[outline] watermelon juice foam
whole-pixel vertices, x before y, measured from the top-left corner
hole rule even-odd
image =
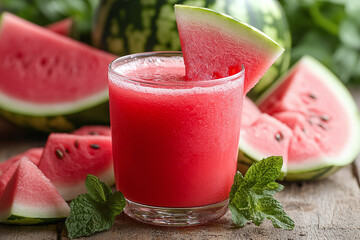
[[[132,217],[151,224],[182,226],[202,223],[219,217],[227,211],[227,201],[236,169],[242,105],[244,71],[226,78],[204,81],[185,81],[185,68],[181,52],[157,52],[130,55],[120,58],[111,63],[109,70],[109,93],[114,165],[117,189],[123,193],[128,202],[125,212]]]

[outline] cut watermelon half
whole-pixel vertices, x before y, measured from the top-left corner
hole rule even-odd
[[[17,162],[23,157],[26,157],[32,162],[36,165],[38,165],[41,156],[43,152],[43,148],[31,148],[25,152],[12,157],[4,162],[0,163],[0,176],[9,168]]]
[[[38,167],[51,181],[66,201],[72,200],[80,194],[86,193],[85,182],[86,176],[89,174],[95,175],[110,186],[114,184],[114,174],[112,158],[112,144],[110,136],[92,136],[88,135],[84,136],[71,134],[54,133],[49,135]]]
[[[305,56],[295,65],[288,72],[260,97],[258,105],[261,111],[268,114],[275,120],[291,129],[292,136],[286,148],[288,159],[286,180],[308,180],[324,178],[342,167],[351,163],[360,152],[360,117],[358,108],[352,96],[338,78],[333,75],[329,70],[313,58]],[[269,155],[275,155],[277,144],[263,144],[254,141],[255,137],[249,135],[248,139],[240,138],[240,146],[241,154],[238,162],[247,164],[261,160],[255,153],[261,152],[265,149],[270,149]],[[280,126],[268,125],[273,131],[280,130]],[[244,132],[249,131],[244,123]],[[245,104],[242,111],[247,112]],[[267,132],[261,132],[267,136]],[[249,156],[243,159],[241,156]]]
[[[108,105],[107,70],[109,63],[117,56],[98,50],[80,42],[53,32],[8,13],[2,13],[0,17],[0,74],[1,78],[0,85],[0,108],[7,119],[19,125],[28,125],[40,130],[46,126],[50,130],[70,130],[76,127],[71,123],[83,120],[84,124],[108,124]],[[66,117],[72,114],[79,114],[84,112],[84,116]],[[104,112],[103,107],[107,109],[107,116],[101,116]],[[95,112],[85,112],[88,110],[94,110]],[[102,122],[105,117],[107,122]],[[99,110],[97,106],[102,106]]]
[[[23,157],[11,167],[0,177],[0,222],[11,224],[37,224],[46,222],[52,222],[69,216],[70,210],[69,206],[64,200],[50,181],[32,162],[25,157]]]
[[[245,94],[255,85],[268,69],[283,52],[283,48],[259,30],[235,19],[229,16],[209,9],[197,7],[181,5],[175,5],[175,11],[181,46],[186,68],[186,78],[190,80],[207,80],[225,77],[232,75],[240,71],[243,65],[245,69],[245,75],[244,92]]]

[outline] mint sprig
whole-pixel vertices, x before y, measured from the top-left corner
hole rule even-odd
[[[229,208],[231,212],[233,223],[239,227],[244,227],[248,221],[252,221],[258,227],[265,219],[270,219],[275,227],[291,230],[295,227],[294,222],[285,212],[280,202],[273,198],[276,193],[281,191],[285,188],[275,181],[280,175],[283,161],[282,157],[272,156],[252,165],[248,170],[244,177],[238,171],[235,176],[233,185],[231,189]]]
[[[116,216],[121,213],[126,204],[125,198],[121,192],[117,191],[113,193],[111,188],[94,176],[89,174],[86,179],[85,185],[88,193],[80,195],[70,203],[70,215],[66,220],[65,224],[67,229],[69,238],[75,238],[92,235],[94,233],[109,229],[113,224]]]

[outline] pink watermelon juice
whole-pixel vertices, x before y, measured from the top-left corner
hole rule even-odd
[[[118,59],[111,64],[109,72],[109,86],[110,108],[116,188],[130,201],[151,206],[179,208],[203,206],[221,202],[227,200],[236,170],[239,137],[241,118],[241,109],[243,97],[243,84],[244,73],[240,72],[227,78],[205,81],[186,81],[183,59],[181,53],[149,53],[132,55]]]

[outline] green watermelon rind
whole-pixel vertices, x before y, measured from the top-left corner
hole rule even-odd
[[[20,113],[7,111],[0,109],[0,115],[11,123],[16,125],[27,129],[45,132],[68,132],[73,130],[84,125],[109,125],[110,121],[109,116],[109,104],[107,99],[106,101],[95,106],[76,113],[53,116],[43,115],[45,116],[31,116]]]
[[[259,30],[252,26],[233,17],[228,15],[211,9],[199,7],[183,5],[175,4],[175,12],[178,12],[177,16],[181,16],[186,19],[186,16],[192,16],[192,20],[197,18],[200,22],[206,22],[223,30],[228,31],[228,35],[234,37],[234,39],[252,39],[252,43],[258,47],[258,51],[264,51],[268,52],[273,51],[274,59],[276,59],[285,49],[277,43],[271,38]]]
[[[108,90],[107,88],[97,93],[81,99],[76,101],[72,101],[63,103],[33,103],[26,101],[19,100],[8,96],[6,94],[0,93],[0,108],[8,112],[16,113],[29,116],[55,116],[74,113],[82,111],[91,108],[107,101],[108,101]]]
[[[340,168],[353,162],[360,151],[360,147],[358,143],[360,142],[360,114],[357,106],[351,94],[338,78],[334,74],[315,59],[309,56],[305,56],[296,64],[267,90],[259,98],[256,102],[257,106],[278,87],[286,78],[290,73],[296,69],[299,64],[306,64],[307,68],[315,70],[312,72],[318,75],[318,79],[326,81],[325,83],[328,88],[335,96],[339,96],[338,100],[346,112],[349,117],[350,122],[351,136],[345,148],[339,156],[310,159],[306,162],[302,162],[298,164],[288,163],[286,180],[306,180],[323,178],[333,173]],[[260,160],[253,154],[257,150],[252,150],[253,153],[249,152],[246,148],[240,147],[240,150],[246,151],[246,154],[250,156],[255,156],[252,160],[256,162]],[[318,177],[323,171],[327,171],[327,172]],[[327,169],[331,167],[331,171]]]
[[[45,224],[58,222],[63,220],[67,217],[51,218],[35,218],[18,215],[12,214],[9,218],[2,222],[1,223],[13,225],[32,225]]]
[[[292,171],[282,172],[278,180],[285,181],[300,181],[319,180],[323,179],[331,175],[344,166],[328,166],[326,167],[320,168],[303,171]],[[238,169],[247,169],[253,164],[259,161],[260,160],[256,160],[242,151],[239,151],[238,162]]]

